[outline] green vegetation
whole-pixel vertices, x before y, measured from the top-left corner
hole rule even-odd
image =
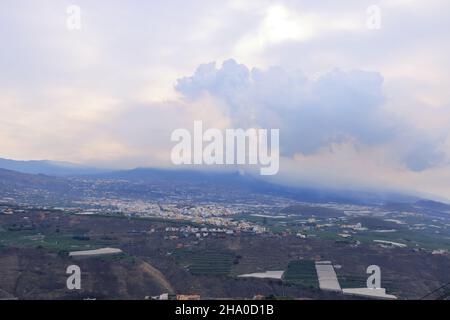
[[[106,262],[120,262],[118,261],[125,262],[129,262],[134,264],[136,262],[136,258],[133,256],[123,252],[119,254],[104,255],[100,256],[93,256],[93,258]]]
[[[298,205],[294,205],[285,208],[280,211],[281,213],[286,214],[292,214],[310,217],[313,216],[325,218],[334,218],[341,217],[345,215],[342,211],[336,209],[324,207],[314,206]]]
[[[88,216],[91,217],[109,219],[113,218],[115,219],[128,220],[147,221],[145,222],[163,223],[168,226],[179,227],[183,226],[200,227],[216,227],[208,224],[201,224],[194,222],[186,220],[167,219],[163,218],[155,217],[148,217],[128,216],[121,214],[106,214],[96,213]]]
[[[360,223],[365,227],[371,230],[388,230],[392,229],[397,230],[405,229],[405,226],[397,224],[397,223],[389,221],[386,221],[383,219],[375,217],[369,217],[365,216],[363,217],[357,217],[351,218],[348,222],[349,224],[353,224]]]
[[[413,248],[418,247],[430,250],[439,249],[446,249],[450,250],[450,242],[444,235],[428,233],[424,231],[416,232],[418,231],[404,229],[396,232],[388,233],[381,233],[369,232],[359,233],[354,235],[354,239],[359,240],[361,243],[372,244],[375,239],[396,242],[406,244],[409,248]]]
[[[32,247],[54,251],[62,253],[71,251],[97,249],[106,246],[111,245],[111,241],[104,241],[100,240],[90,241],[82,240],[74,238],[72,234],[61,234],[57,233],[47,234],[38,234],[35,232],[27,230],[13,231],[6,231],[0,232],[0,245],[12,247]]]
[[[229,275],[233,262],[236,261],[236,257],[233,252],[226,250],[211,250],[195,251],[180,249],[174,252],[174,256],[178,263],[185,265],[192,274],[197,275],[222,275],[224,276]]]
[[[319,284],[315,267],[315,262],[310,260],[298,260],[294,261],[290,261],[284,274],[283,279],[286,283],[297,284],[301,285],[305,287],[314,288],[319,288]]]

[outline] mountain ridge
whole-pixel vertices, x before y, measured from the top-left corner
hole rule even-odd
[[[382,192],[359,190],[342,190],[313,187],[298,187],[272,183],[255,176],[236,171],[228,172],[181,169],[138,168],[126,170],[108,170],[74,164],[67,162],[58,162],[46,160],[40,160],[20,161],[0,158],[0,179],[16,183],[27,181],[30,185],[35,184],[39,186],[56,184],[55,186],[67,184],[68,180],[52,179],[56,178],[66,178],[98,180],[123,180],[135,183],[159,185],[163,185],[167,188],[171,186],[175,188],[182,188],[184,184],[194,185],[199,188],[220,188],[224,190],[238,190],[243,192],[273,195],[285,197],[300,201],[311,202],[334,202],[362,204],[411,203],[422,201],[421,205],[436,208],[446,208],[446,203],[431,200],[406,194],[391,192]],[[33,176],[26,176],[22,174],[28,174]]]
[[[86,174],[91,174],[103,172],[106,172],[107,170],[66,162],[46,160],[15,160],[3,158],[0,158],[0,168],[24,173],[33,174],[42,174],[60,176],[64,176]]]

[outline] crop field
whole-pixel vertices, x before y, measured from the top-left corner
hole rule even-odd
[[[96,249],[104,246],[111,245],[111,241],[104,241],[98,240],[94,241],[90,240],[87,241],[74,239],[73,235],[63,234],[37,234],[30,231],[14,231],[4,230],[0,232],[0,244],[13,247],[18,247],[22,248],[27,247],[41,248],[59,252],[63,252],[79,250]]]
[[[421,233],[410,230],[401,230],[396,232],[390,233],[383,233],[365,232],[359,233],[353,237],[354,239],[366,244],[373,244],[373,240],[381,240],[397,242],[405,244],[410,248],[420,247],[432,250],[433,249],[450,249],[450,242],[445,234],[433,234],[422,232]]]
[[[214,250],[197,251],[183,250],[177,250],[174,255],[178,263],[186,267],[194,275],[222,275],[224,276],[229,275],[235,256],[231,251],[223,250],[218,251]]]
[[[315,262],[311,260],[297,260],[295,261],[291,261],[288,265],[283,277],[283,280],[288,283],[294,284],[298,284],[306,287],[315,288],[319,288],[319,284],[315,267]]]

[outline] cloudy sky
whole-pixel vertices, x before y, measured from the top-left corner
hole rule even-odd
[[[415,0],[269,1],[259,0],[201,1],[81,0],[67,1],[1,0],[0,5],[0,113],[0,157],[18,159],[42,159],[61,160],[115,168],[170,165],[170,133],[176,128],[192,128],[194,120],[203,120],[206,126],[218,128],[249,127],[280,128],[281,156],[280,174],[275,179],[289,183],[332,187],[384,189],[414,192],[450,199],[450,41],[449,0]],[[67,28],[69,5],[77,5],[81,10],[81,31]],[[379,28],[375,28],[377,8],[380,14]]]

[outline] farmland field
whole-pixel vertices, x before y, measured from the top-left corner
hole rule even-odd
[[[178,262],[186,267],[194,275],[229,275],[235,256],[231,251],[223,250],[218,251],[212,250],[199,251],[179,250],[174,254]]]
[[[315,288],[319,288],[319,284],[317,279],[317,275],[314,261],[308,260],[299,260],[295,261],[290,261],[282,279],[288,283],[297,284],[307,287]]]

